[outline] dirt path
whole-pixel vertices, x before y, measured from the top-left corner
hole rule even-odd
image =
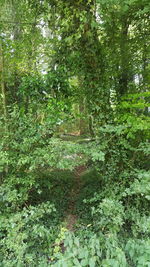
[[[82,182],[81,177],[86,170],[86,166],[84,165],[80,165],[74,169],[74,183],[71,191],[70,192],[69,198],[68,209],[66,212],[64,220],[65,226],[66,229],[71,232],[75,231],[75,226],[77,222],[78,216],[77,218],[75,207],[76,209],[76,202],[78,198],[80,191],[80,190],[82,186]],[[61,242],[57,242],[53,244],[54,249],[56,248],[60,250],[63,254],[65,252],[66,248],[64,245],[64,240],[59,241]],[[51,260],[50,258],[50,261],[53,261],[53,259]]]
[[[70,199],[68,207],[68,209],[65,220],[66,224],[66,228],[70,231],[74,231],[75,225],[78,219],[76,214],[75,213],[75,209],[76,203],[78,196],[79,193],[82,185],[81,176],[84,172],[86,170],[86,166],[85,165],[81,165],[81,166],[76,167],[74,172],[75,182],[74,180],[74,185],[70,193]]]

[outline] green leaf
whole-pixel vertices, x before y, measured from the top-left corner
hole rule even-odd
[[[89,266],[91,267],[95,267],[96,266],[96,262],[95,258],[90,258],[89,262]]]

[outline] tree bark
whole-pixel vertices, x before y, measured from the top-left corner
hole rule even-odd
[[[5,124],[5,130],[7,130],[7,112],[6,97],[5,83],[4,80],[4,58],[3,49],[2,40],[0,40],[0,77],[1,87],[2,101],[3,113]]]
[[[120,43],[120,69],[119,86],[119,96],[120,96],[124,95],[127,91],[128,87],[128,82],[129,74],[128,76],[129,70],[129,63],[128,46],[128,31],[129,25],[126,17],[123,17],[122,19],[121,26]]]

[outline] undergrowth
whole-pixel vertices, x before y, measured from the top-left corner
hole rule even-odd
[[[58,138],[46,137],[51,124],[40,125],[31,114],[16,118],[16,110],[10,119],[9,130],[6,134],[1,133],[0,172],[1,170],[0,203],[0,262],[2,267],[51,266],[59,267],[86,266],[95,267],[99,266],[134,267],[150,266],[150,219],[149,215],[150,185],[149,156],[150,149],[148,128],[149,120],[142,117],[138,122],[134,123],[135,118],[118,118],[118,123],[108,124],[100,128],[94,141],[81,144],[69,141],[63,141]],[[70,232],[67,228],[65,221],[72,190],[75,186],[75,168],[80,165],[86,165],[86,169],[81,177],[80,190],[77,195],[74,211],[77,217],[75,232]]]

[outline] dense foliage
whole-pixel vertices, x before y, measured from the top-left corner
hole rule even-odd
[[[1,5],[0,14],[0,84],[1,88],[0,107],[0,266],[4,267],[43,266],[69,267],[76,266],[105,267],[150,266],[150,171],[149,167],[150,157],[150,94],[149,90],[150,74],[150,66],[149,62],[150,54],[150,37],[149,33],[150,23],[150,0],[79,0],[75,1],[67,0],[45,0],[39,1],[33,0],[11,1],[0,0]],[[74,221],[67,222],[69,213]],[[81,166],[85,171],[77,173]],[[67,224],[72,224],[72,228]]]

